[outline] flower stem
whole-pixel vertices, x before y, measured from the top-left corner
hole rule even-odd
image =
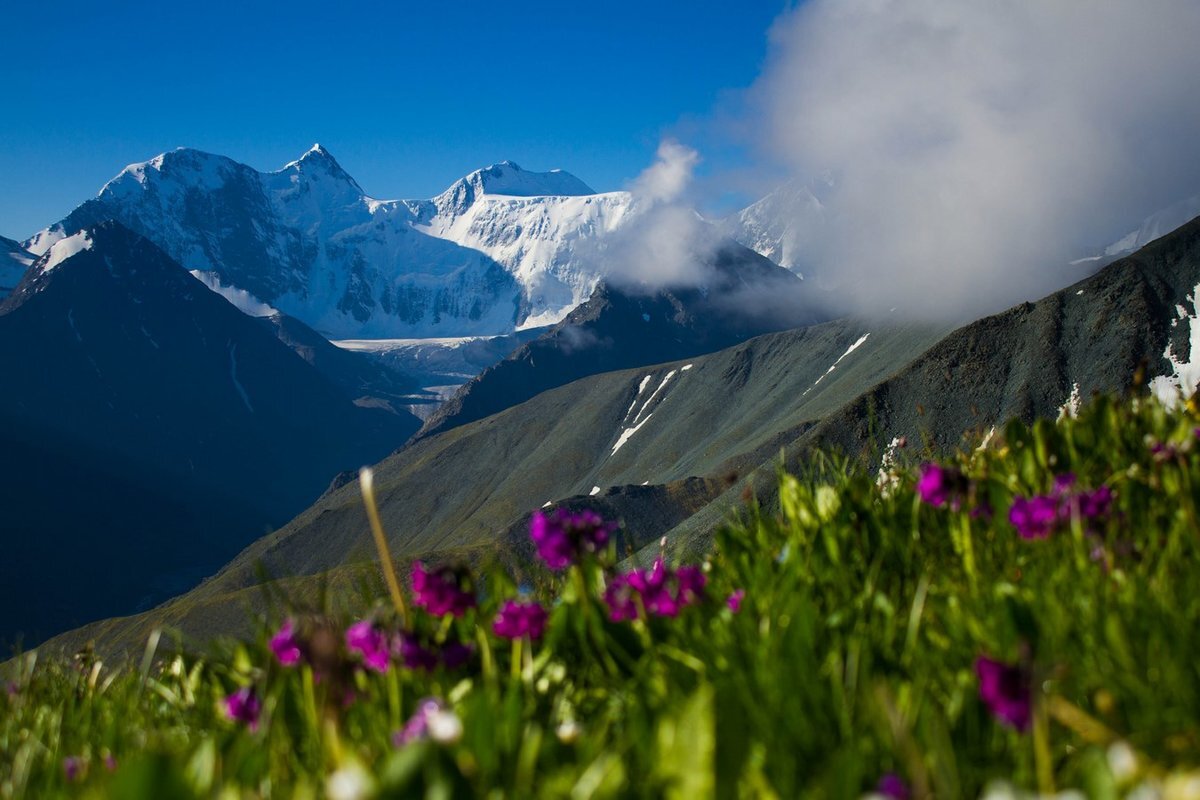
[[[390,553],[376,503],[373,487],[373,471],[367,467],[360,469],[359,479],[360,487],[384,576],[396,610],[400,617],[402,624],[407,622],[407,613],[406,606]]]

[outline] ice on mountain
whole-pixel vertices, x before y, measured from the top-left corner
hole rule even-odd
[[[93,242],[84,230],[73,235],[55,241],[49,248],[46,259],[41,266],[41,273],[48,273],[70,258],[92,248]]]

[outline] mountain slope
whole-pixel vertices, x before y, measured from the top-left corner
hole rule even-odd
[[[0,301],[12,292],[20,281],[28,267],[36,258],[15,241],[0,236]]]
[[[877,463],[888,443],[904,435],[915,449],[948,447],[968,430],[983,431],[1012,417],[1054,417],[1064,404],[1095,391],[1122,392],[1142,370],[1150,377],[1170,376],[1186,386],[1199,377],[1189,345],[1200,338],[1200,219],[1071,287],[955,330],[840,321],[761,337],[687,362],[593,376],[547,392],[504,412],[416,442],[378,465],[376,484],[393,550],[403,559],[435,553],[481,554],[519,562],[529,510],[550,502],[595,506],[637,522],[633,549],[668,534],[673,548],[701,550],[748,484],[769,504],[774,466],[781,452],[791,467],[803,466],[815,447],[834,448]],[[174,622],[202,638],[239,625],[229,610],[253,599],[257,564],[280,576],[345,575],[345,565],[373,556],[356,487],[349,485],[327,495],[284,528],[252,545],[210,582],[147,616],[78,633],[67,644],[99,631],[116,643],[135,643],[154,623]],[[304,597],[306,581],[290,580],[283,584]]]
[[[591,298],[544,335],[522,347],[472,380],[428,419],[418,435],[424,437],[495,414],[553,388],[590,375],[711,353],[757,335],[818,321],[818,313],[808,304],[802,283],[786,271],[733,242],[727,242],[708,257],[712,278],[705,286],[657,289],[621,288],[605,283],[598,286]]]
[[[0,396],[0,434],[10,455],[0,467],[0,506],[6,510],[5,555],[0,572],[0,637],[11,637],[19,627],[33,639],[96,617],[135,610],[193,583],[262,532],[285,521],[321,493],[336,473],[382,457],[416,428],[414,417],[356,407],[346,393],[277,339],[271,331],[206,288],[153,245],[115,223],[105,223],[58,241],[32,266],[14,293],[0,305],[0,370],[7,388]]]
[[[40,256],[56,241],[94,223],[113,218],[155,243],[188,269],[212,273],[226,286],[244,291],[333,338],[407,338],[509,333],[520,326],[552,323],[587,298],[600,276],[575,253],[576,245],[617,225],[633,203],[628,193],[597,194],[566,172],[531,173],[508,161],[470,174],[432,200],[382,201],[369,197],[319,144],[277,172],[263,173],[223,157],[183,148],[128,167],[68,217],[33,236],[25,245]]]

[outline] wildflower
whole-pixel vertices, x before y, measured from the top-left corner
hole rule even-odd
[[[636,590],[630,579],[637,572],[623,575],[619,574],[611,577],[608,581],[604,597],[605,601],[609,608],[609,617],[614,622],[626,621],[636,619],[638,615],[638,610],[636,600]]]
[[[510,600],[503,604],[493,623],[493,632],[501,638],[514,639],[525,637],[536,640],[543,636],[548,616],[546,610],[536,602],[522,603]]]
[[[339,768],[330,774],[326,780],[325,787],[327,796],[332,800],[364,800],[373,795],[374,789],[373,780],[369,772],[360,764],[353,762]]]
[[[112,772],[116,770],[118,765],[116,760],[112,753],[107,753],[104,755],[103,762],[107,771]]]
[[[1107,485],[1103,485],[1091,492],[1082,492],[1075,497],[1081,517],[1089,520],[1107,516],[1110,511],[1113,497],[1111,489]]]
[[[549,514],[537,510],[531,519],[530,534],[540,557],[550,569],[557,571],[564,569],[586,553],[596,553],[605,547],[615,526],[605,521],[598,513],[588,510],[573,512],[559,507]]]
[[[1076,476],[1072,472],[1068,472],[1055,476],[1053,483],[1053,489],[1052,493],[1055,497],[1059,497],[1065,494],[1076,482]]]
[[[416,636],[408,633],[401,633],[394,644],[394,648],[397,652],[401,662],[407,669],[413,670],[422,669],[428,671],[436,669],[439,661],[437,652],[428,647],[424,646]]]
[[[1029,727],[1032,711],[1032,699],[1031,678],[1026,669],[1019,665],[1009,665],[981,655],[975,662],[975,670],[979,680],[979,696],[992,714],[1002,722],[1022,732]]]
[[[243,687],[225,698],[225,709],[227,717],[233,721],[245,723],[252,732],[257,730],[261,711],[261,701],[252,687]]]
[[[876,786],[876,792],[879,796],[893,800],[909,800],[910,796],[910,791],[904,780],[898,775],[894,773],[885,773],[879,780]]]
[[[1008,519],[1017,529],[1020,536],[1025,539],[1039,539],[1048,537],[1054,529],[1059,519],[1059,502],[1055,498],[1047,496],[1036,496],[1029,498],[1017,496],[1013,500]]]
[[[941,507],[948,504],[956,511],[969,487],[967,479],[959,470],[951,467],[943,467],[935,463],[924,463],[920,469],[920,475],[916,486],[916,490],[922,501],[935,507]]]
[[[11,698],[16,698],[20,692],[18,683],[9,681],[6,686],[6,691],[7,695]]]
[[[582,732],[581,726],[573,719],[565,719],[556,728],[556,736],[561,743],[566,744],[572,744],[577,741]]]
[[[440,700],[435,698],[426,698],[419,702],[415,712],[406,723],[403,729],[392,735],[393,746],[401,747],[414,741],[427,737],[441,744],[453,744],[461,739],[463,731],[462,723],[459,717]]]
[[[444,566],[428,569],[420,560],[412,564],[412,584],[416,605],[436,616],[451,614],[458,617],[476,605],[473,584],[469,571],[462,567]]]
[[[739,589],[735,591],[727,598],[726,603],[727,607],[735,614],[740,612],[741,605],[745,596],[745,589]]]
[[[287,618],[270,641],[269,646],[279,663],[284,666],[291,666],[299,663],[301,656],[299,642],[296,636],[293,620]]]
[[[474,654],[474,649],[472,645],[459,642],[449,642],[442,648],[441,655],[441,662],[446,669],[454,670],[466,664]]]
[[[683,566],[676,570],[666,567],[660,555],[650,571],[638,570],[611,578],[604,597],[610,609],[610,619],[617,621],[633,619],[638,615],[634,591],[639,595],[647,612],[653,615],[674,618],[682,608],[697,603],[702,599],[707,576],[697,566]]]
[[[380,673],[386,672],[389,666],[389,650],[386,635],[371,620],[363,620],[352,625],[346,630],[345,641],[348,649],[361,655],[364,667]]]
[[[82,778],[85,765],[84,760],[78,756],[69,756],[63,759],[63,768],[64,776],[67,782],[74,782]]]

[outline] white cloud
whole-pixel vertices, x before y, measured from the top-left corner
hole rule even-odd
[[[1190,0],[1105,1],[1079,0],[811,0],[775,22],[768,66],[751,92],[764,146],[798,180],[832,176],[818,235],[807,241],[806,268],[851,289],[859,311],[899,310],[916,315],[952,315],[993,310],[1037,296],[1068,281],[1061,268],[1084,247],[1110,243],[1152,211],[1200,191],[1200,103],[1195,103],[1193,86],[1200,69],[1200,4]],[[670,186],[666,175],[650,184]]]

